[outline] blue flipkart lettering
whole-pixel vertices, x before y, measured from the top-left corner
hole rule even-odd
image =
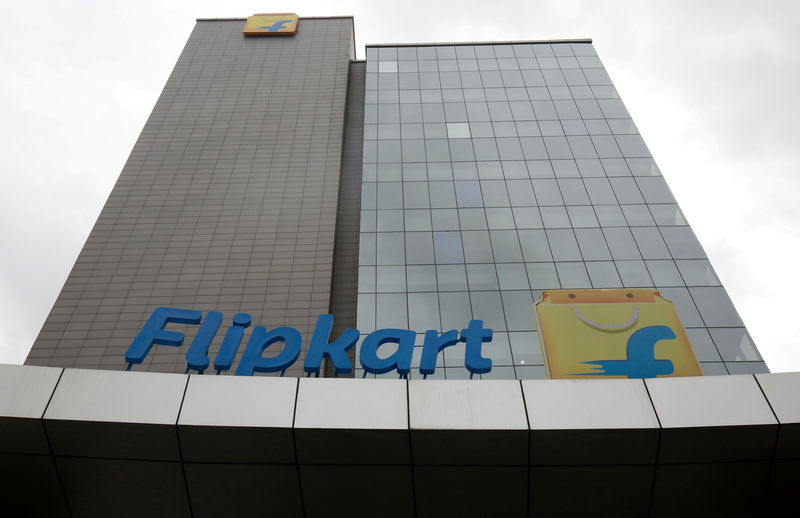
[[[209,348],[224,320],[222,312],[210,311],[204,317],[201,311],[164,307],[155,309],[124,355],[129,370],[133,364],[141,364],[154,345],[181,347],[185,338],[184,333],[165,329],[169,323],[196,325],[200,326],[186,353],[187,373],[193,370],[201,374],[210,367]],[[253,328],[236,371],[235,375],[252,375],[256,372],[266,373],[279,372],[283,373],[298,360],[302,347],[302,337],[297,329],[290,327],[267,328],[258,326]],[[473,375],[491,372],[492,360],[482,356],[482,343],[491,342],[493,331],[483,327],[482,320],[471,320],[465,329],[447,331],[441,334],[434,329],[425,332],[419,371],[425,377],[434,374],[439,352],[460,342],[465,342],[465,366]],[[396,370],[400,377],[407,377],[411,369],[412,356],[417,332],[405,329],[381,329],[368,334],[361,343],[359,357],[364,374],[382,374]],[[332,342],[330,335],[334,320],[331,314],[318,317],[304,361],[304,371],[309,375],[319,375],[323,358],[327,358],[334,366],[334,376],[352,373],[352,365],[346,353],[358,342],[361,333],[356,329],[348,329]],[[244,336],[245,330],[251,323],[251,317],[244,312],[234,315],[215,357],[213,368],[219,373],[230,370]],[[283,349],[275,356],[263,357],[263,353],[275,343],[283,343]],[[394,352],[382,359],[377,353],[383,344],[395,344]]]

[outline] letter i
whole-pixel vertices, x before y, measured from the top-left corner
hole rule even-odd
[[[244,313],[239,313],[233,316],[233,325],[228,329],[221,345],[221,347],[215,358],[214,365],[218,375],[222,370],[229,370],[244,334],[244,329],[248,327],[251,323],[251,315]]]

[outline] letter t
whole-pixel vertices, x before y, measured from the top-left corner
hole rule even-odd
[[[481,374],[491,372],[492,363],[491,359],[482,357],[481,352],[483,342],[491,342],[493,331],[490,329],[483,328],[483,320],[471,320],[467,329],[462,329],[460,340],[465,342],[465,366],[472,374]]]

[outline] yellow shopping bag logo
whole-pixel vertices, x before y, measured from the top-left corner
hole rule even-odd
[[[607,378],[638,378],[698,376],[702,373],[673,304],[656,291],[647,289],[586,289],[582,290],[549,290],[542,292],[542,298],[534,304],[534,315],[537,322],[538,334],[548,375],[550,379]]]
[[[262,36],[285,35],[292,35],[296,33],[298,28],[299,18],[297,14],[293,13],[268,13],[266,14],[255,14],[247,18],[243,30],[244,36]]]

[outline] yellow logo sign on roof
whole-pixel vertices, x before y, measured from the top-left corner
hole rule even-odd
[[[247,18],[243,31],[243,35],[250,36],[292,35],[296,33],[299,21],[298,15],[294,13],[271,13],[269,14],[255,14]]]

